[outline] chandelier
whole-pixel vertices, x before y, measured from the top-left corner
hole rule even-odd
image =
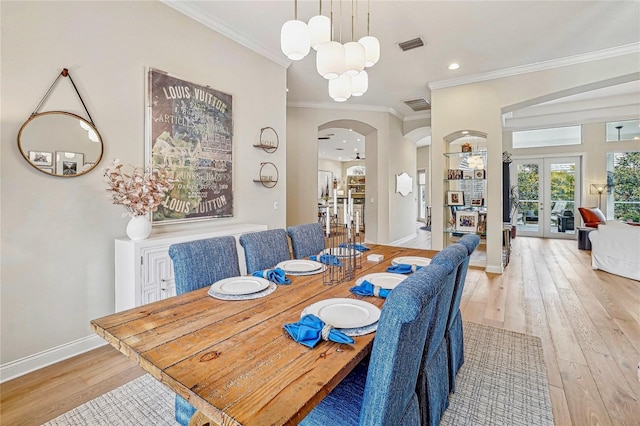
[[[352,96],[362,96],[368,89],[368,74],[365,68],[369,68],[376,64],[380,57],[380,44],[377,38],[370,35],[370,0],[367,0],[367,34],[355,42],[355,33],[357,13],[357,0],[351,0],[351,41],[342,44],[342,0],[339,7],[340,13],[339,36],[336,41],[334,34],[333,0],[331,2],[329,17],[322,15],[322,0],[319,0],[319,14],[311,18],[308,23],[298,20],[297,0],[294,0],[294,20],[286,21],[281,30],[281,50],[291,60],[301,60],[309,53],[312,47],[316,52],[316,68],[318,73],[328,81],[328,91],[332,99],[338,102],[344,102]]]

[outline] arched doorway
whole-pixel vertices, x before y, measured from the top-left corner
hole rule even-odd
[[[371,205],[367,206],[367,199],[376,198],[373,191],[369,179],[376,176],[375,163],[367,161],[367,153],[375,148],[369,135],[377,131],[370,125],[354,120],[334,120],[318,126],[318,215],[321,221],[326,214],[326,207],[330,207],[330,212],[341,217],[341,211],[343,204],[343,200],[351,196],[354,200],[354,207],[359,213],[361,231],[368,230],[369,236],[376,235],[377,215]],[[370,145],[369,151],[366,145]]]

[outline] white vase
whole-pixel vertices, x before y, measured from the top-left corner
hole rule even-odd
[[[134,241],[147,239],[146,238],[150,235],[152,227],[151,223],[147,216],[143,215],[133,216],[128,223],[126,229],[127,236]]]

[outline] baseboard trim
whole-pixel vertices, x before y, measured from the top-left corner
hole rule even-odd
[[[501,265],[487,265],[485,269],[486,272],[490,273],[503,274],[504,270],[503,266]]]
[[[56,363],[102,346],[108,343],[97,335],[91,335],[32,355],[0,365],[0,384],[7,381]]]
[[[397,246],[415,238],[417,238],[417,234],[415,231],[414,233],[402,238],[390,243],[390,245],[395,246]]]

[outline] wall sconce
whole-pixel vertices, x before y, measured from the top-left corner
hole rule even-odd
[[[598,201],[598,207],[600,210],[601,206],[601,198],[603,193],[608,190],[608,186],[606,183],[602,184],[603,183],[600,183],[596,184],[591,184],[590,187],[590,194],[595,195],[597,194],[599,196]]]

